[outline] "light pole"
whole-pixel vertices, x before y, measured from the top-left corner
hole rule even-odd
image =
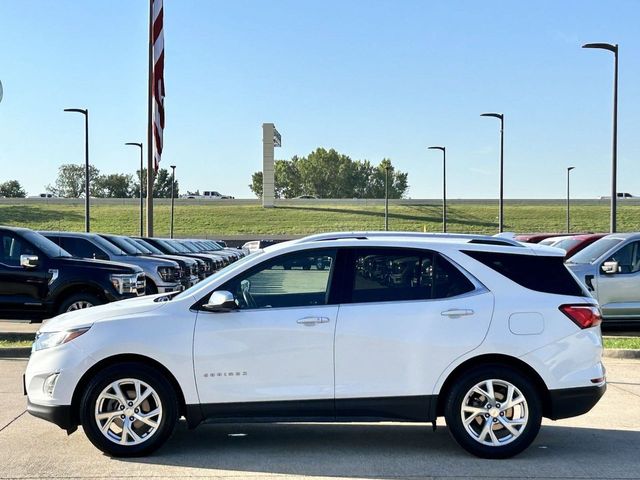
[[[447,220],[446,197],[446,148],[441,146],[431,146],[427,149],[441,150],[443,154],[443,215],[442,213],[443,219],[443,233],[447,233]]]
[[[144,236],[143,223],[143,143],[133,142],[128,142],[124,145],[136,146],[140,148],[140,208],[140,236],[142,237]]]
[[[69,108],[63,110],[66,112],[82,113],[85,117],[85,231],[90,233],[90,191],[89,186],[90,182],[89,173],[89,155],[88,132],[88,109],[83,109]]]
[[[503,189],[504,169],[504,114],[500,113],[484,113],[480,116],[489,117],[493,117],[500,120],[500,173],[499,178],[499,226],[498,224],[499,233],[503,233],[504,223],[504,217],[503,213],[504,201]]]
[[[582,48],[599,49],[607,50],[613,52],[614,56],[613,109],[612,156],[611,200],[610,223],[610,233],[616,233],[616,221],[617,217],[616,213],[617,201],[617,121],[618,99],[618,44],[598,43],[590,43],[582,46]]]
[[[567,183],[566,216],[566,227],[567,233],[570,233],[570,172],[576,167],[570,166],[572,167],[567,167]]]
[[[172,170],[171,191],[171,204],[170,227],[170,238],[173,239],[174,235],[174,201],[175,173],[176,165],[171,165]]]
[[[384,224],[385,231],[388,231],[389,224],[388,219],[388,196],[389,166],[385,164],[385,219],[385,226]]]

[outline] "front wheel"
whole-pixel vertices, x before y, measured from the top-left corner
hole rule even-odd
[[[514,456],[526,449],[536,437],[540,428],[542,416],[542,408],[539,394],[533,382],[519,372],[508,367],[497,365],[487,365],[469,371],[456,381],[446,400],[445,411],[446,422],[453,437],[465,450],[479,457],[486,458],[506,458]]]
[[[109,367],[95,375],[87,387],[82,398],[80,408],[80,417],[83,428],[90,441],[99,449],[110,456],[127,457],[147,455],[161,446],[173,432],[177,419],[178,408],[176,395],[169,381],[155,370],[145,365],[134,363],[121,363]]]
[[[105,302],[96,296],[92,294],[88,293],[79,293],[71,296],[63,301],[60,305],[58,312],[60,314],[77,310],[88,308],[95,306],[100,305]]]

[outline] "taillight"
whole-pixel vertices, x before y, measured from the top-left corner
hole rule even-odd
[[[558,308],[579,327],[584,329],[600,325],[602,320],[599,308],[596,306],[588,304],[575,304],[573,305],[570,304],[566,305],[562,305]]]

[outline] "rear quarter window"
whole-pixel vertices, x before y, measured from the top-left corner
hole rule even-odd
[[[588,296],[580,284],[565,266],[563,257],[557,256],[543,256],[494,252],[472,251],[464,251],[464,253],[518,284],[526,288],[536,291],[554,294],[576,296]]]

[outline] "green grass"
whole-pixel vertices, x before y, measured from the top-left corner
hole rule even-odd
[[[640,337],[604,337],[604,347],[608,349],[640,349]]]
[[[27,347],[31,347],[31,346],[33,342],[31,341],[12,340],[0,339],[0,348],[12,348]]]
[[[257,204],[225,205],[223,201],[207,204],[186,204],[179,201],[176,206],[175,229],[176,236],[205,236],[285,234],[304,234],[341,230],[378,230],[384,228],[384,207],[380,205],[361,206],[345,203],[314,205],[279,206],[271,209],[263,209]],[[0,205],[0,224],[22,226],[38,229],[81,231],[84,227],[84,207],[80,201],[73,204],[48,204]],[[505,201],[505,230],[519,232],[562,232],[565,228],[565,203],[559,200],[542,202]],[[450,232],[495,233],[497,229],[497,202],[450,201],[448,212],[448,224]],[[441,205],[435,201],[432,205],[390,205],[389,228],[395,230],[436,232],[441,230]],[[138,207],[134,204],[98,204],[92,206],[91,214],[92,230],[96,231],[126,234],[136,234],[139,227]],[[572,231],[607,231],[609,223],[609,208],[606,202],[582,201],[572,206]],[[640,204],[625,204],[620,202],[618,208],[618,230],[623,231],[640,230]],[[168,235],[169,205],[155,205],[155,235]]]

